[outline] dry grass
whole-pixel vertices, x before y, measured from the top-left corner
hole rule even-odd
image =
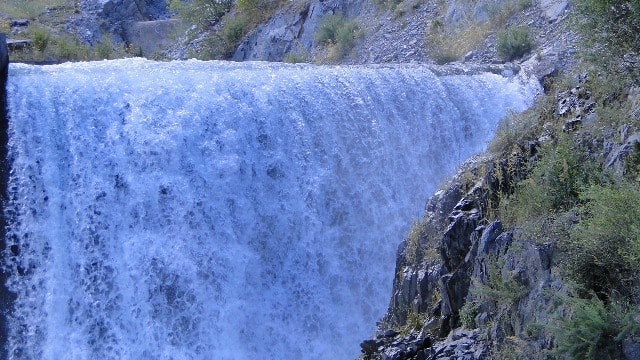
[[[49,9],[65,6],[72,7],[76,5],[77,1],[75,0],[3,0],[0,3],[0,12],[1,14],[10,18],[20,18],[33,19],[44,13]]]

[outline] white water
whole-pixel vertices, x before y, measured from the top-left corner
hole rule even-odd
[[[139,60],[41,66],[11,65],[8,89],[10,113],[11,203],[5,211],[10,220],[8,243],[19,246],[20,256],[5,256],[4,262],[14,274],[7,284],[18,296],[10,320],[8,352],[19,359],[348,359],[357,357],[360,341],[368,337],[385,310],[390,295],[396,247],[408,231],[412,220],[421,216],[424,202],[443,178],[468,156],[483,149],[500,119],[510,110],[523,110],[531,101],[533,88],[494,74],[435,77],[427,67],[332,67],[190,62],[156,63]]]

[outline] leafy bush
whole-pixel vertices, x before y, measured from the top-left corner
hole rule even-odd
[[[583,218],[579,224],[572,229],[569,240],[565,243],[567,274],[579,284],[584,292],[594,292],[602,298],[608,298],[613,291],[629,296],[633,295],[638,285],[637,275],[640,271],[640,205],[640,185],[632,182],[622,181],[616,184],[608,186],[591,186],[580,197],[585,203],[578,208]]]
[[[56,46],[55,53],[55,57],[60,60],[66,61],[83,60],[89,60],[91,56],[89,48],[79,43],[75,40],[67,37],[61,37],[56,40],[55,44]]]
[[[574,23],[586,42],[585,50],[591,55],[595,55],[598,61],[609,61],[615,59],[617,55],[629,52],[637,52],[640,47],[640,0],[635,0],[574,0],[576,15]],[[602,60],[600,55],[606,55]]]
[[[303,49],[301,50],[297,50],[287,53],[284,58],[284,62],[293,64],[300,63],[308,63],[310,60],[309,54]]]
[[[94,47],[95,58],[102,60],[111,59],[114,53],[113,44],[110,37],[107,35],[103,35],[101,42],[97,43]]]
[[[570,318],[562,321],[559,327],[555,328],[557,343],[557,350],[560,354],[567,355],[572,359],[599,360],[625,358],[620,352],[619,343],[629,335],[638,334],[640,327],[637,319],[638,313],[627,305],[622,305],[618,303],[613,303],[608,306],[595,296],[589,299],[570,298],[566,299],[573,311]]]
[[[500,57],[508,61],[521,57],[533,49],[533,41],[529,29],[522,26],[509,29],[498,34],[496,46],[497,52]]]
[[[338,53],[338,55],[343,55],[353,48],[356,39],[363,35],[357,22],[353,20],[347,21],[342,15],[336,14],[325,16],[319,25],[315,34],[315,39],[319,44],[324,45],[334,46]]]
[[[545,219],[561,212],[570,210],[579,202],[580,190],[595,180],[591,179],[598,173],[594,170],[595,166],[586,156],[583,150],[569,138],[563,135],[555,143],[546,143],[539,152],[538,159],[533,168],[529,177],[518,183],[513,194],[500,203],[500,212],[508,223],[523,225],[526,229],[528,225],[538,231],[546,229]]]
[[[477,328],[477,324],[475,319],[478,314],[479,309],[477,304],[473,301],[467,301],[461,308],[459,312],[460,321],[463,326],[468,329],[473,329]]]
[[[46,29],[37,28],[33,30],[32,36],[33,44],[35,50],[41,52],[45,51],[49,43],[50,39],[50,34]]]
[[[425,39],[425,44],[428,54],[436,63],[440,65],[460,60],[464,55],[478,47],[491,31],[489,23],[478,23],[472,22],[463,27],[447,29],[441,21],[436,20],[431,24],[429,32]]]
[[[227,45],[227,48],[231,51],[235,46],[244,36],[248,30],[248,22],[244,16],[238,16],[232,19],[227,19],[224,26],[222,30],[222,35],[224,40]]]

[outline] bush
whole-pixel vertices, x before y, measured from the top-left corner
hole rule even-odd
[[[615,59],[617,55],[629,52],[637,52],[640,47],[640,0],[574,0],[576,14],[575,21],[576,27],[586,42],[584,47],[589,55],[595,55],[599,62],[603,60],[609,61]],[[602,60],[600,55],[605,55]]]
[[[640,273],[640,205],[640,184],[622,181],[616,184],[607,186],[591,186],[580,197],[585,203],[578,208],[583,220],[571,230],[569,239],[564,245],[566,254],[565,268],[569,277],[575,280],[584,292],[594,292],[604,300],[614,292],[633,297],[638,286],[637,274]]]
[[[112,42],[109,36],[103,35],[101,42],[97,43],[94,48],[95,57],[100,60],[105,60],[110,59],[114,56],[114,51]]]
[[[90,60],[90,52],[88,47],[78,43],[78,42],[73,39],[65,37],[60,38],[56,39],[56,44],[55,54],[56,58],[63,61],[86,60]]]
[[[529,29],[521,26],[509,29],[505,31],[498,33],[496,47],[498,55],[505,60],[510,61],[521,57],[532,50],[533,44],[531,35]]]
[[[303,49],[301,50],[297,50],[287,53],[284,58],[284,62],[293,64],[300,63],[306,63],[310,62],[310,58],[308,53]]]
[[[546,218],[552,218],[554,214],[570,210],[579,202],[580,190],[594,181],[595,165],[586,156],[583,150],[567,137],[563,135],[556,144],[547,143],[540,149],[537,162],[534,166],[529,177],[518,183],[513,194],[501,202],[499,211],[509,223],[524,226],[525,230],[534,230],[539,231],[547,229]],[[528,225],[534,229],[528,229]]]
[[[568,302],[572,310],[570,318],[562,321],[559,327],[555,328],[557,343],[557,352],[573,359],[595,360],[606,359],[617,359],[624,358],[620,351],[620,342],[627,336],[638,333],[640,326],[637,320],[637,310],[631,311],[629,306],[613,303],[608,306],[596,297],[588,299],[569,298]]]
[[[362,35],[359,25],[353,20],[349,21],[345,20],[343,16],[338,14],[327,15],[321,22],[315,34],[315,40],[322,45],[333,45],[337,47],[338,51],[342,54],[346,53],[353,48],[356,39]]]
[[[44,52],[49,44],[50,38],[50,34],[46,29],[37,28],[33,30],[32,36],[33,44],[35,50],[40,52]]]
[[[239,16],[232,19],[227,18],[224,28],[222,30],[222,36],[226,44],[229,51],[232,51],[236,44],[240,42],[248,30],[248,22],[243,16]]]
[[[490,23],[469,23],[464,27],[451,29],[447,29],[441,21],[436,20],[431,24],[429,32],[425,39],[425,44],[428,54],[436,63],[440,65],[460,60],[465,55],[479,46],[490,32]]]

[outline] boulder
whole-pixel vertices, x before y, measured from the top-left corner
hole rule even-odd
[[[139,47],[143,56],[148,57],[157,53],[174,44],[174,39],[185,32],[187,28],[183,21],[176,19],[171,19],[167,20],[141,21],[125,22],[123,25],[125,42]]]

